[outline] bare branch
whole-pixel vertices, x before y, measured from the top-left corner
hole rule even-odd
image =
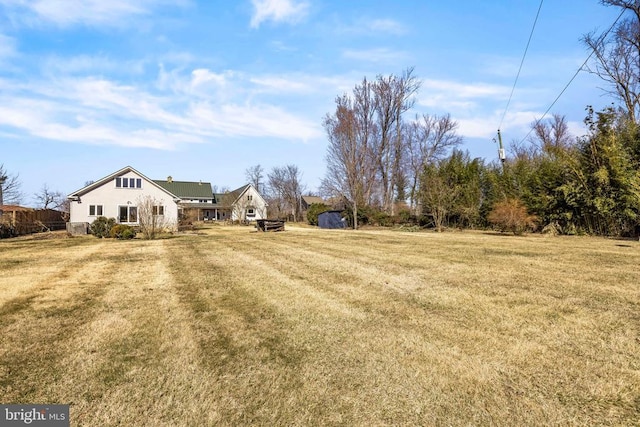
[[[0,164],[0,205],[5,204],[20,204],[24,196],[21,190],[21,184],[18,174],[12,175],[5,169],[3,164]]]

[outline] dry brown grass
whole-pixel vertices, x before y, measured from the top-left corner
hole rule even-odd
[[[586,238],[509,237],[479,233],[407,233],[387,231],[328,231],[291,227],[285,233],[250,233],[247,227],[216,227],[199,234],[154,241],[116,241],[87,238],[0,241],[0,402],[5,403],[70,403],[73,425],[636,425],[640,417],[640,244],[636,242]]]

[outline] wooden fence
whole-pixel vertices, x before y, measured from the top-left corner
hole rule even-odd
[[[59,230],[65,229],[66,225],[65,214],[62,212],[50,209],[34,209],[18,207],[0,207],[0,238],[12,237],[46,231]]]

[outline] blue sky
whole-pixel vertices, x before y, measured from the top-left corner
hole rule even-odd
[[[381,1],[287,0],[0,0],[0,161],[10,173],[19,173],[26,205],[34,204],[32,195],[45,184],[66,194],[129,164],[152,179],[201,180],[232,188],[245,184],[245,169],[260,163],[267,171],[274,166],[297,164],[310,191],[316,190],[325,171],[326,138],[321,123],[324,115],[333,111],[335,97],[350,90],[365,77],[400,73],[410,66],[423,82],[412,113],[451,114],[473,157],[496,158],[494,137],[505,108],[540,2],[536,0]],[[524,138],[532,121],[541,116],[589,54],[579,39],[589,31],[606,31],[620,11],[602,6],[595,0],[547,0],[542,6],[538,23],[512,100],[501,128],[505,143]],[[586,104],[599,109],[609,104],[596,77],[582,72],[551,111],[567,116],[574,134],[581,134]]]

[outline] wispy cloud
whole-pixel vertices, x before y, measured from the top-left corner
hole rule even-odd
[[[417,101],[417,109],[425,109],[439,114],[448,113],[459,123],[459,133],[466,138],[478,138],[491,140],[495,136],[502,117],[511,88],[506,85],[499,85],[484,83],[475,83],[445,80],[427,79],[423,81]],[[542,116],[541,112],[536,110],[536,102],[532,98],[530,102],[526,102],[514,100],[512,104],[513,108],[508,111],[503,121],[502,130],[509,134],[523,135],[527,133],[531,123],[538,117]],[[537,91],[530,88],[522,88],[520,92],[526,99]]]
[[[366,28],[371,31],[379,33],[384,33],[398,35],[402,35],[407,33],[408,29],[404,25],[397,21],[390,19],[376,19],[365,22]]]
[[[229,71],[219,73],[203,68],[183,73],[166,73],[163,88],[142,83],[125,85],[105,78],[69,76],[18,83],[8,79],[0,81],[0,87],[4,88],[3,102],[0,108],[0,125],[15,132],[57,141],[97,145],[110,145],[164,149],[173,149],[184,144],[215,142],[215,138],[270,137],[299,141],[306,141],[321,135],[318,123],[272,103],[252,99],[252,80],[268,82],[259,78],[253,78]],[[230,96],[206,96],[202,94],[217,94],[222,89]],[[271,80],[270,85],[281,84]]]
[[[344,35],[371,36],[382,35],[386,36],[390,35],[399,36],[405,35],[409,32],[409,28],[404,24],[399,21],[393,19],[387,18],[382,19],[378,18],[368,18],[364,17],[346,23],[339,20],[332,22],[332,27],[326,30]]]
[[[343,51],[342,56],[347,59],[377,63],[390,63],[406,61],[409,57],[409,53],[402,51],[394,50],[386,48],[375,48],[373,49],[366,49],[362,50],[348,49]]]
[[[314,91],[314,87],[309,84],[308,82],[294,79],[277,76],[263,76],[259,77],[250,78],[250,81],[258,86],[264,91],[279,93],[287,92],[292,93],[308,93]]]
[[[0,59],[8,57],[14,55],[16,52],[16,40],[11,37],[4,35],[0,33]]]
[[[306,1],[286,0],[251,0],[254,7],[254,12],[251,18],[250,26],[257,29],[263,22],[272,21],[277,23],[281,22],[294,23],[298,22],[308,15],[309,5]]]
[[[18,0],[0,0],[0,5],[13,20],[28,25],[34,25],[40,23],[51,23],[58,26],[65,27],[74,25],[97,26],[120,26],[126,18],[150,14],[154,8],[161,5],[175,4],[185,4],[185,1],[175,2],[170,2],[166,0],[139,0],[135,1],[127,0],[35,0],[28,1]]]
[[[63,75],[74,74],[82,75],[95,73],[102,74],[108,73],[113,74],[139,75],[143,73],[146,62],[144,59],[134,60],[119,60],[103,55],[80,55],[73,57],[64,57],[56,55],[51,55],[42,59],[42,69],[51,74]]]

